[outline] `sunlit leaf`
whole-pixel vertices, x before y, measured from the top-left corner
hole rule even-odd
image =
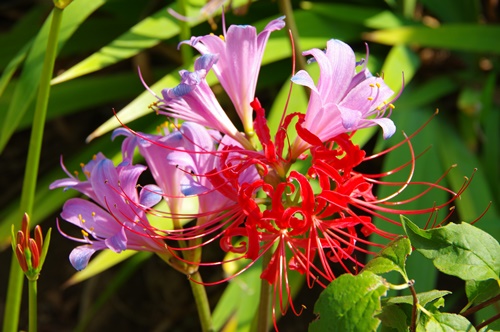
[[[451,294],[451,291],[432,290],[426,292],[418,293],[417,298],[420,305],[424,306],[429,303],[446,295]],[[386,303],[395,304],[406,304],[413,305],[413,296],[409,295],[407,296],[400,296],[392,297],[387,299]]]
[[[367,271],[356,275],[345,274],[336,279],[323,291],[315,305],[314,311],[319,317],[309,325],[309,332],[324,331],[330,331],[334,326],[337,331],[375,331],[381,320],[374,317],[381,310],[380,297],[388,290],[388,286],[384,281],[384,279],[371,272]]]
[[[70,279],[66,281],[65,286],[70,286],[79,283],[96,275],[123,261],[136,254],[137,254],[137,251],[131,250],[125,250],[120,253],[116,253],[110,250],[103,250],[94,256],[90,261],[87,267],[84,269],[75,273]]]
[[[456,332],[472,332],[476,331],[473,325],[464,317],[459,315],[446,313],[438,313],[429,318],[425,326],[425,331]]]
[[[364,36],[367,40],[383,44],[392,45],[399,45],[403,44],[407,45],[423,47],[432,47],[471,52],[487,52],[500,53],[500,44],[491,42],[500,34],[500,27],[489,25],[461,24],[445,24],[436,28],[432,28],[424,26],[409,26],[366,33]]]
[[[403,25],[403,20],[392,12],[387,10],[382,10],[379,8],[371,7],[363,7],[358,5],[338,4],[316,3],[311,2],[303,5],[305,8],[318,14],[329,18],[335,21],[344,21],[365,26],[369,28],[380,29],[394,28]]]
[[[437,269],[444,273],[456,276],[464,280],[482,280],[493,279],[500,280],[499,276],[500,270],[500,244],[489,234],[467,223],[455,224],[451,223],[442,227],[426,230],[421,229],[404,216],[402,216],[402,222],[406,232],[413,246],[419,252],[427,258],[431,260]]]
[[[420,66],[420,62],[418,56],[410,49],[404,45],[397,45],[392,47],[387,56],[381,71],[386,84],[397,93],[402,90],[403,84],[408,84],[411,80]]]
[[[399,332],[408,332],[408,326],[407,322],[408,318],[405,312],[397,305],[383,305],[381,313],[377,315],[377,318],[381,320],[383,327],[388,327],[395,330]],[[382,331],[386,331],[383,328]]]
[[[213,313],[213,326],[216,331],[249,331],[252,322],[254,318],[260,297],[260,293],[261,281],[260,277],[261,269],[261,263],[259,261],[246,271],[240,275],[230,280]],[[231,325],[235,329],[229,329]]]
[[[52,19],[52,15],[50,15],[34,41],[29,53],[25,61],[21,75],[8,110],[3,122],[0,137],[0,151],[2,151],[12,134],[16,129],[21,119],[25,114],[28,107],[36,94],[41,73],[46,46],[50,23]],[[69,37],[73,34],[80,24],[93,12],[105,3],[105,0],[89,0],[87,1],[77,1],[66,9],[65,9],[61,24],[61,29],[59,35],[58,49],[59,51]]]
[[[398,271],[406,280],[407,278],[405,268],[406,257],[411,253],[411,246],[408,238],[401,237],[393,241],[374,258],[367,263],[363,270],[364,271],[370,271],[377,274],[383,274],[392,271]]]
[[[489,279],[481,281],[471,280],[467,280],[465,289],[469,304],[478,304],[488,300],[500,294],[500,286],[498,280]]]

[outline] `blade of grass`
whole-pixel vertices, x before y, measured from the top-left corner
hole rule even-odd
[[[50,81],[54,67],[58,37],[62,21],[62,9],[55,7],[52,12],[44,59],[40,79],[40,86],[38,93],[36,107],[30,141],[24,176],[19,214],[18,220],[12,224],[14,229],[20,229],[22,214],[33,215],[33,209],[39,165],[45,120],[50,88]],[[14,255],[11,261],[11,266],[9,278],[6,304],[4,313],[4,317],[9,317],[4,322],[2,331],[11,332],[17,331],[18,327],[22,290],[23,272]],[[36,331],[36,327],[30,322],[30,331]]]
[[[16,129],[21,119],[25,114],[28,107],[35,96],[37,89],[40,75],[42,71],[43,61],[41,60],[46,52],[46,46],[52,15],[50,15],[38,34],[28,55],[24,64],[19,83],[16,88],[13,98],[3,122],[0,137],[0,152],[1,152]],[[105,2],[105,0],[89,0],[87,1],[77,1],[68,8],[61,24],[61,32],[57,47],[58,51],[65,42],[85,19]]]

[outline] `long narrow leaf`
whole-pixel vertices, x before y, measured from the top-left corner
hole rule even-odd
[[[455,50],[473,52],[485,52],[500,53],[500,43],[492,42],[496,40],[500,34],[500,26],[487,26],[468,24],[447,24],[436,28],[432,28],[424,26],[410,26],[391,29],[381,30],[365,34],[364,37],[368,40],[382,44],[393,45],[401,44],[424,47],[434,47]]]
[[[52,15],[50,15],[34,42],[25,63],[21,76],[2,126],[0,137],[0,152],[2,151],[12,134],[16,129],[21,119],[25,114],[28,107],[36,94],[43,63],[42,60],[45,52],[46,42],[49,30],[49,25]],[[61,26],[58,48],[60,50],[69,37],[73,34],[81,23],[93,12],[105,3],[105,0],[90,0],[86,1],[77,1],[66,9]]]

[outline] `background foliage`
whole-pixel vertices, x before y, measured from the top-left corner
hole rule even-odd
[[[453,164],[458,164],[445,179],[447,185],[457,191],[466,177],[475,174],[472,184],[457,203],[453,221],[474,221],[491,204],[486,215],[475,225],[500,239],[500,148],[500,95],[497,84],[500,48],[499,8],[494,0],[385,0],[341,1],[292,1],[298,33],[296,46],[303,50],[314,47],[323,48],[329,38],[342,39],[363,57],[366,41],[370,48],[369,65],[372,72],[381,74],[395,91],[404,89],[392,117],[399,130],[412,133],[439,108],[439,114],[413,141],[417,153],[431,147],[417,162],[416,180],[434,181]],[[35,206],[32,221],[51,228],[63,202],[75,192],[48,191],[48,184],[63,175],[58,163],[60,154],[71,172],[100,150],[110,157],[119,153],[119,143],[110,143],[108,131],[119,125],[112,115],[115,108],[120,120],[142,131],[153,131],[163,120],[149,112],[148,106],[153,100],[140,83],[135,69],[139,66],[146,81],[156,91],[176,84],[182,60],[177,50],[180,28],[166,8],[176,8],[172,1],[92,0],[75,0],[66,10],[61,29],[58,57],[49,104],[47,127]],[[103,255],[84,272],[74,275],[67,258],[73,243],[54,234],[46,265],[40,280],[40,328],[48,330],[103,330],[110,321],[125,320],[122,331],[139,328],[187,330],[196,324],[187,284],[184,279],[147,254]],[[5,288],[10,257],[10,225],[17,222],[22,173],[48,27],[46,23],[51,7],[48,2],[14,2],[0,5],[1,28],[0,41],[0,163],[2,191],[0,195],[0,283]],[[247,328],[257,301],[258,287],[258,266],[224,286],[209,288],[217,327],[241,331]],[[257,94],[270,114],[270,122],[280,119],[291,73],[291,49],[287,31],[272,33],[266,52]],[[464,289],[461,281],[435,273],[431,263],[415,252],[408,260],[406,270],[418,291]],[[252,24],[261,28],[271,19],[282,15],[277,2],[234,0],[226,14],[227,24]],[[289,313],[280,323],[288,331],[304,331],[314,317],[312,310],[317,294],[306,289],[296,302],[309,308],[298,318]],[[220,15],[209,22],[198,14],[204,1],[190,0],[188,13],[193,35],[222,32]],[[402,133],[384,142],[379,132],[367,131],[359,139],[367,149],[377,151],[402,139]],[[391,169],[409,159],[408,150],[398,149],[389,154],[382,164],[373,165],[373,172]],[[457,291],[445,302],[450,311],[463,307],[464,294]],[[295,88],[292,97],[294,110],[305,109],[306,102],[303,90]],[[382,221],[379,226],[403,235],[402,228],[392,229]],[[430,201],[417,203],[427,206],[444,198],[433,196]],[[126,261],[89,280],[91,276],[126,259]],[[207,271],[208,279],[220,277],[221,272]],[[66,288],[61,286],[71,277],[69,283],[79,285]],[[5,289],[0,289],[0,301],[4,301]],[[480,311],[478,318],[493,314]],[[90,135],[93,139],[88,145],[83,142]],[[422,227],[426,220],[413,220]]]

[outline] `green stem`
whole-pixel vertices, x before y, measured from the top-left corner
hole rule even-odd
[[[205,287],[202,283],[203,282],[199,271],[197,271],[190,276],[190,284],[195,301],[202,329],[203,332],[210,332],[214,331],[212,321],[211,313],[207,295]]]
[[[29,303],[29,332],[36,332],[37,330],[37,280],[30,280],[28,281]]]
[[[181,56],[183,61],[183,66],[187,67],[191,64],[193,57],[193,52],[192,48],[188,45],[180,45]],[[189,23],[185,21],[180,21],[178,22],[180,29],[179,36],[181,41],[188,40],[191,38],[191,31]],[[185,16],[187,15],[187,4],[186,0],[177,0],[177,8],[180,15]]]
[[[264,332],[268,331],[271,322],[272,302],[272,288],[268,281],[264,279],[261,279],[260,300],[258,309],[257,326],[256,332]],[[271,259],[273,253],[272,250],[268,250],[264,255],[262,259],[262,268],[265,269],[268,265]]]
[[[41,77],[34,117],[27,160],[24,177],[21,199],[19,222],[15,227],[19,229],[22,216],[25,212],[31,216],[32,214],[39,164],[42,140],[50,89],[50,80],[52,77],[57,46],[58,35],[62,19],[62,9],[54,8],[52,14],[52,19]],[[3,332],[14,332],[18,330],[19,315],[22,293],[22,289],[23,273],[14,255],[12,258],[4,317],[8,317],[10,319],[4,319]]]

